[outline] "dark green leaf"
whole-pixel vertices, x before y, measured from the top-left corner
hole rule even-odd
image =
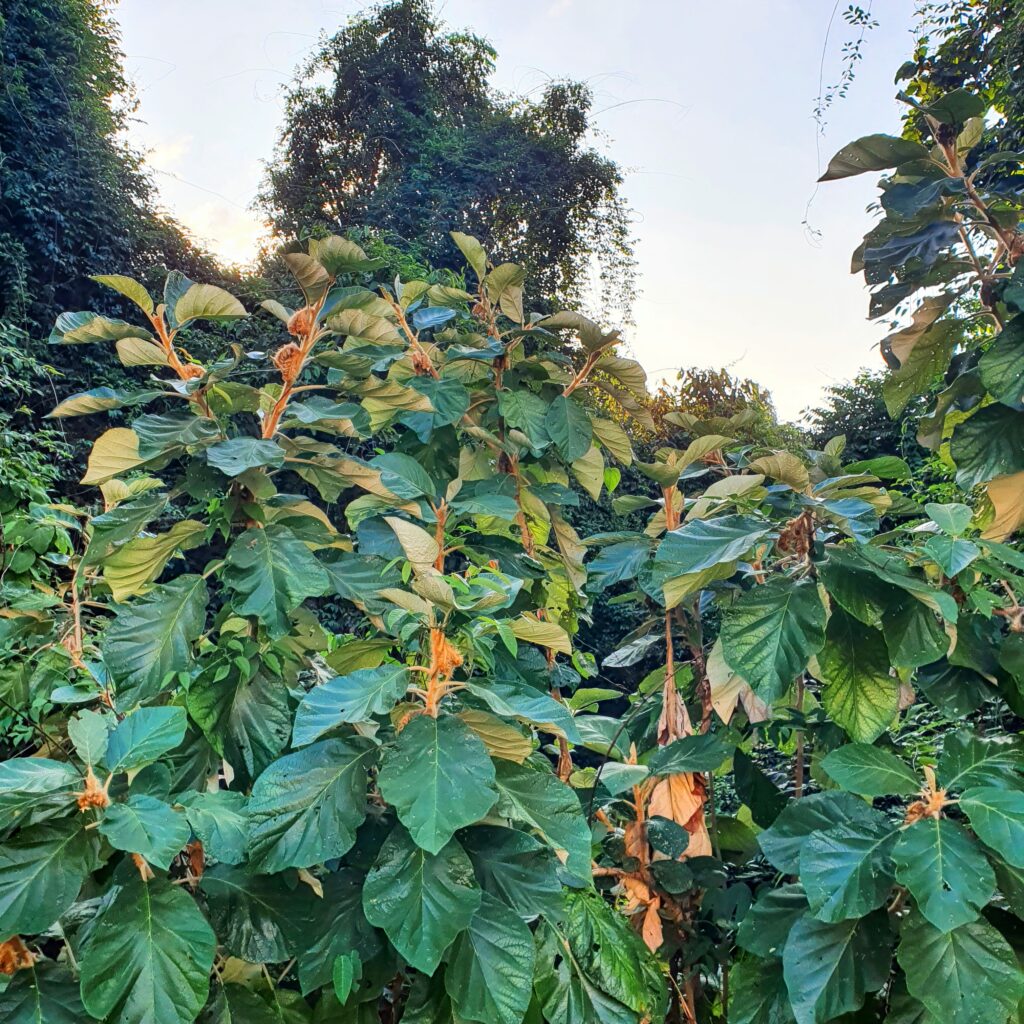
[[[715,771],[732,753],[734,746],[715,733],[706,733],[681,738],[657,750],[647,763],[652,774],[665,775],[689,772],[706,772]]]
[[[275,442],[251,437],[235,437],[212,445],[206,449],[206,457],[209,464],[229,477],[236,477],[251,469],[266,467],[279,467],[284,463],[285,453]]]
[[[116,803],[107,808],[100,823],[99,830],[114,848],[141,855],[146,861],[167,871],[172,861],[190,839],[190,827],[184,815],[178,814],[164,802],[149,795],[132,794],[126,803]]]
[[[225,790],[217,790],[212,792],[191,792],[179,795],[176,799],[185,809],[185,815],[195,835],[202,841],[206,855],[216,861],[228,864],[239,864],[245,859],[248,840],[247,798],[241,793]]]
[[[922,782],[910,766],[900,758],[885,750],[864,743],[850,743],[830,752],[822,761],[822,768],[842,789],[868,797],[895,795],[908,796],[921,788]]]
[[[342,723],[368,721],[375,715],[387,714],[398,700],[404,695],[410,684],[409,671],[404,665],[387,664],[372,668],[360,669],[347,675],[337,676],[309,691],[303,699],[296,714],[292,742],[298,747],[311,742]]]
[[[141,708],[126,716],[110,733],[103,763],[111,773],[132,771],[154,761],[180,744],[184,738],[187,721],[184,709],[176,706],[150,708]]]
[[[575,462],[589,451],[592,441],[593,431],[589,415],[574,398],[558,395],[549,406],[544,419],[545,430],[554,442],[563,459],[569,463]]]
[[[19,971],[0,995],[0,1018],[7,1024],[80,1024],[86,1017],[79,993],[79,985],[70,973],[57,965],[47,961],[42,961],[27,969]]]
[[[960,808],[969,816],[972,829],[987,846],[995,850],[1013,867],[1024,868],[1024,791],[1000,789],[993,787],[980,787],[967,790],[960,799]]]
[[[781,959],[787,938],[794,923],[805,915],[808,909],[808,901],[800,884],[787,884],[774,889],[765,889],[744,916],[737,931],[737,944],[743,949],[762,957]]]
[[[831,160],[825,174],[818,180],[829,181],[856,175],[870,171],[884,170],[909,161],[928,158],[928,150],[919,143],[883,134],[865,136],[843,147]]]

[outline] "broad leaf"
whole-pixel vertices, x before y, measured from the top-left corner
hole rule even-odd
[[[0,846],[0,929],[6,937],[12,934],[36,934],[48,928],[75,902],[85,878],[97,865],[97,845],[91,834],[83,829],[84,822],[74,819],[65,819],[58,822],[41,824],[26,828]]]
[[[80,1024],[85,1018],[77,980],[68,971],[49,961],[42,961],[29,968],[19,971],[0,995],[0,1018],[7,1024]]]
[[[376,756],[376,747],[360,737],[326,740],[276,761],[256,779],[249,805],[250,831],[250,862],[253,869],[268,873],[292,867],[306,867],[342,856],[355,842],[355,830],[366,816],[367,773]]]
[[[911,891],[921,912],[934,927],[946,932],[976,919],[995,891],[995,879],[991,868],[979,846],[961,826],[947,818],[921,820],[911,825],[902,832],[893,851],[897,879]]]
[[[115,1019],[122,1024],[192,1024],[206,1001],[217,939],[191,896],[182,888],[158,877],[145,884],[134,871],[92,928],[81,956],[82,999],[87,1011],[94,1017]]]
[[[448,843],[457,829],[473,823],[486,815],[497,799],[494,783],[494,764],[481,740],[458,717],[418,715],[401,730],[394,747],[385,752],[378,779],[381,792],[418,845],[435,854]]]
[[[957,792],[973,787],[996,786],[1019,784],[1024,770],[1024,753],[1018,737],[980,737],[964,729],[946,736],[937,768],[938,780],[944,788]]]
[[[587,453],[592,443],[592,428],[589,415],[574,398],[558,395],[549,406],[543,422],[546,432],[551,438],[565,461],[571,463],[575,462]]]
[[[173,706],[154,708],[140,708],[120,721],[110,734],[104,760],[105,765],[111,773],[125,772],[140,768],[178,746],[184,738],[187,719],[183,708]]]
[[[731,967],[729,978],[729,993],[728,1018],[731,1024],[791,1024],[794,1020],[789,1002],[781,961],[762,961],[755,958],[743,958]]]
[[[495,767],[499,798],[497,814],[524,823],[536,829],[563,859],[569,871],[581,878],[590,878],[591,840],[590,830],[574,791],[559,780],[548,768],[538,769],[527,764],[519,765],[501,760]]]
[[[126,803],[116,803],[107,808],[98,829],[114,848],[141,855],[146,861],[167,871],[172,861],[187,843],[192,832],[184,815],[177,813],[164,802],[150,795],[132,794]]]
[[[5,831],[26,819],[38,821],[59,813],[73,806],[75,798],[74,793],[83,787],[83,776],[70,764],[40,757],[10,758],[0,763],[0,830]]]
[[[883,733],[893,721],[898,711],[899,682],[890,675],[888,654],[882,634],[837,608],[828,622],[825,644],[818,656],[818,664],[826,682],[823,703],[834,721],[856,742],[870,743]]]
[[[927,159],[929,154],[927,148],[920,143],[884,134],[876,134],[863,137],[843,147],[831,160],[825,173],[819,180],[829,181],[856,175],[870,171],[884,170],[909,161]]]
[[[271,524],[264,528],[250,528],[237,538],[226,555],[225,583],[237,594],[233,607],[240,615],[253,615],[266,625],[272,637],[283,637],[290,629],[288,614],[307,598],[323,594],[329,588],[329,579],[325,571],[306,546],[289,528],[278,524]]]
[[[724,617],[721,634],[723,653],[727,664],[745,680],[764,701],[772,702],[784,695],[807,665],[811,656],[820,651],[825,640],[825,609],[816,586],[810,581],[795,582],[779,578],[745,592]]]
[[[1024,791],[999,789],[992,786],[968,789],[960,799],[960,808],[969,816],[972,829],[986,845],[995,850],[1013,867],[1024,868]]]
[[[182,575],[165,584],[161,585],[130,604],[119,608],[113,622],[108,626],[102,641],[104,662],[116,686],[117,703],[122,711],[157,695],[172,672],[186,671],[191,661],[191,645],[205,629],[208,591],[202,576]]]
[[[436,969],[444,952],[456,936],[467,926],[480,905],[482,894],[475,881],[470,860],[457,841],[452,840],[436,854],[431,854],[416,845],[401,826],[394,829],[382,847],[363,888],[363,907],[368,921],[384,930],[400,954],[416,969],[429,974]]]
[[[800,853],[800,876],[813,916],[821,921],[836,923],[850,918],[863,917],[885,903],[894,883],[891,852],[898,836],[891,826],[881,824],[869,826],[857,824],[836,826],[808,837]]]
[[[360,669],[347,675],[337,676],[309,691],[302,700],[295,717],[293,740],[295,747],[308,744],[342,723],[368,721],[375,715],[387,714],[410,686],[410,673],[404,665],[386,664],[379,667]]]
[[[653,774],[665,775],[688,772],[708,772],[716,770],[731,754],[734,748],[718,734],[708,733],[681,738],[661,748],[647,761],[647,766]]]
[[[246,812],[247,798],[241,793],[225,790],[217,790],[212,792],[190,792],[176,797],[178,803],[184,806],[186,817],[192,830],[203,844],[206,855],[214,860],[229,864],[239,864],[245,860],[248,840],[248,820]]]
[[[781,812],[771,827],[758,836],[758,842],[765,856],[774,867],[787,874],[798,874],[801,850],[808,836],[815,832],[846,824],[871,826],[886,821],[883,817],[852,794],[837,792],[824,792],[791,801]]]
[[[906,762],[888,751],[864,743],[849,743],[829,753],[822,759],[822,768],[843,790],[871,797],[894,795],[910,796],[921,788],[922,782]]]
[[[930,924],[919,915],[913,914],[905,923],[897,953],[898,960],[906,975],[908,991],[933,1014],[936,1020],[953,1024],[978,1024],[989,1021],[1005,1021],[1014,1014],[1024,993],[1024,977],[1015,954],[1000,933],[983,919],[965,923],[952,930],[942,930]]]
[[[781,958],[790,931],[794,923],[805,915],[808,909],[808,901],[801,885],[787,884],[775,889],[766,888],[747,912],[737,929],[737,943],[741,948],[764,958]]]
[[[271,440],[264,440],[251,437],[236,437],[209,446],[206,450],[206,457],[209,464],[229,477],[236,477],[251,469],[266,467],[279,467],[284,463],[285,453],[281,447]]]
[[[830,925],[808,916],[797,921],[790,932],[783,955],[784,975],[797,1024],[822,1024],[861,1007],[867,994],[879,990],[888,978],[891,958],[891,941],[884,913]]]
[[[445,974],[446,989],[458,1013],[469,1020],[490,1024],[520,1024],[530,1001],[535,957],[533,936],[518,914],[485,892],[481,903],[466,929],[454,942]]]

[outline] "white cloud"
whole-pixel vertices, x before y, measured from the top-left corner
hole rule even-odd
[[[223,260],[236,264],[243,264],[252,261],[256,255],[259,240],[267,233],[267,225],[253,212],[213,200],[209,200],[201,203],[176,209],[175,214],[180,221],[195,237],[198,241]]]

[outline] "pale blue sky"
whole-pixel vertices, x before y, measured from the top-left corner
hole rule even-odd
[[[863,280],[849,275],[849,257],[870,221],[865,209],[875,193],[871,176],[821,187],[810,208],[810,221],[822,236],[812,241],[802,225],[819,166],[812,113],[823,55],[826,85],[840,73],[840,46],[851,34],[837,13],[826,49],[828,20],[846,0],[633,0],[440,0],[443,16],[452,28],[468,27],[490,39],[500,53],[495,82],[501,89],[529,92],[551,76],[587,79],[596,93],[596,124],[608,135],[607,150],[627,170],[626,193],[635,214],[641,290],[627,344],[653,377],[673,376],[675,366],[723,366],[768,386],[783,417],[794,418],[830,384],[849,378],[864,365],[881,365],[875,344],[882,332],[867,323]],[[251,256],[263,227],[250,207],[281,122],[283,89],[322,31],[331,32],[365,5],[359,0],[156,0],[122,0],[115,9],[140,107],[131,139],[147,151],[166,207],[221,256],[243,262]],[[849,139],[872,132],[899,130],[893,75],[912,50],[912,0],[874,0],[880,27],[870,33],[849,97],[833,107],[821,149],[822,162]]]

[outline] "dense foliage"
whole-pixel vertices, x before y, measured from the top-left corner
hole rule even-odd
[[[281,239],[363,225],[438,267],[455,267],[447,234],[453,228],[474,231],[499,260],[515,260],[528,269],[538,298],[578,305],[586,291],[594,260],[598,264],[605,304],[619,316],[628,315],[634,284],[632,242],[618,166],[590,145],[592,95],[583,82],[559,81],[548,84],[536,99],[501,96],[488,82],[497,54],[487,42],[471,34],[446,32],[426,0],[395,0],[353,20],[319,47],[288,96],[285,123],[277,153],[269,166],[262,203]]]
[[[49,336],[56,353],[115,353],[128,385],[94,387],[58,401],[49,426],[0,467],[0,885],[0,1018],[13,1024],[101,1021],[122,1024],[521,1024],[829,1024],[1009,1024],[1024,1002],[1024,756],[1017,733],[1024,710],[1024,556],[1013,539],[1024,524],[1024,310],[1019,153],[1000,151],[1005,124],[986,116],[988,99],[958,90],[918,100],[906,139],[874,134],[843,147],[824,178],[884,170],[880,217],[853,259],[871,287],[871,316],[911,321],[882,342],[889,373],[869,390],[898,421],[889,433],[842,389],[816,415],[813,448],[777,424],[758,386],[709,371],[649,397],[643,368],[618,352],[619,336],[575,312],[533,312],[551,293],[526,291],[527,271],[455,231],[440,274],[410,256],[322,232],[278,255],[291,292],[249,310],[229,291],[171,271],[158,294],[128,275],[102,274],[89,286],[104,312],[62,312]],[[115,424],[95,437],[79,489],[50,500],[64,424],[110,413]],[[17,400],[0,414],[1,435],[50,372],[23,352],[23,334],[0,335],[0,386]],[[925,491],[906,426],[924,408],[918,434],[951,477]],[[446,60],[486,58],[478,41],[439,35],[428,22],[424,38]],[[585,626],[601,630],[599,665],[580,645]],[[822,432],[835,419],[850,423],[850,439]],[[379,46],[354,26],[344,45]]]

